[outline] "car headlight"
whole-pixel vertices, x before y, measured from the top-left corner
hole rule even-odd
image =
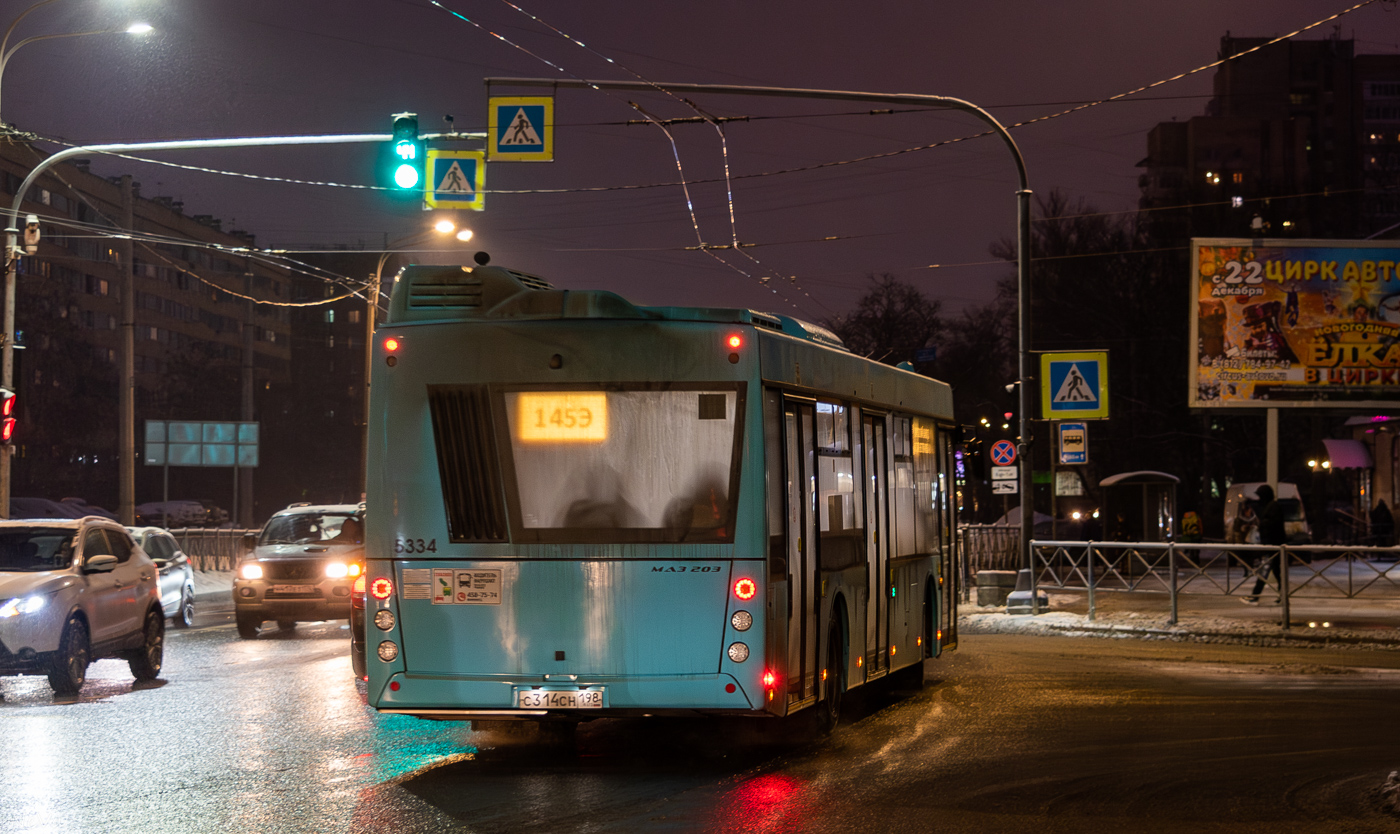
[[[246,580],[262,579],[264,575],[263,566],[257,562],[247,562],[240,566],[239,571],[240,577]]]
[[[8,599],[0,608],[0,619],[10,618],[39,611],[46,605],[47,599],[42,596],[34,595],[32,596]]]
[[[324,572],[328,578],[337,579],[346,578],[349,574],[349,570],[347,564],[336,562],[326,564]]]

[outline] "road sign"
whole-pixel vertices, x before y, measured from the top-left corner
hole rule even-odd
[[[1084,423],[1067,423],[1059,424],[1059,459],[1061,464],[1087,464],[1087,429]]]
[[[483,152],[479,151],[433,150],[427,151],[425,186],[425,203],[432,208],[484,210],[484,176],[485,162]]]
[[[259,422],[187,422],[147,420],[145,424],[145,464],[159,466],[194,466],[256,468],[259,464]]]
[[[1015,445],[1009,440],[1002,439],[995,442],[991,447],[990,454],[993,463],[999,466],[1009,466],[1015,462],[1017,453]]]
[[[994,480],[1004,480],[1017,479],[1019,467],[1014,465],[1010,466],[993,466],[991,469],[991,478]]]
[[[1107,419],[1109,415],[1108,396],[1108,355],[1105,351],[1067,353],[1043,353],[1041,358],[1042,419]]]
[[[1016,494],[1018,491],[1018,480],[994,480],[992,483],[992,494]]]
[[[494,161],[553,161],[553,144],[554,122],[552,97],[493,97],[488,100],[488,158]]]

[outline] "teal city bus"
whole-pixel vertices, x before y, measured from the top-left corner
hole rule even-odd
[[[783,716],[814,708],[821,723],[835,724],[844,691],[897,673],[921,682],[924,660],[956,646],[952,394],[947,384],[853,355],[827,330],[794,319],[747,310],[637,306],[610,292],[558,290],[537,277],[494,266],[409,266],[399,274],[373,347],[366,514],[366,576],[360,649],[370,704],[381,712],[440,719],[525,719],[564,725],[597,717],[657,715]]]

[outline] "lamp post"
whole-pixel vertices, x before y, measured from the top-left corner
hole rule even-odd
[[[11,234],[4,251],[6,282],[4,293],[4,331],[0,338],[3,342],[3,358],[0,362],[0,387],[10,391],[15,391],[13,365],[14,335],[15,276],[19,254]],[[152,26],[142,23],[133,24],[125,29],[106,29],[32,36],[23,39],[11,46],[8,41],[19,23],[32,12],[57,0],[41,0],[22,11],[10,24],[0,40],[0,83],[9,61],[20,48],[37,41],[115,33],[143,34],[152,31]],[[6,446],[0,452],[0,517],[8,517],[11,492],[11,457],[14,448]],[[132,330],[123,321],[123,369],[129,369],[132,361]],[[130,261],[128,256],[125,265],[127,275],[124,284],[125,297],[123,309],[124,313],[130,308]],[[126,388],[123,386],[122,416],[128,415],[131,410]],[[24,190],[21,189],[15,201],[15,214],[11,217],[10,228],[15,228],[18,209]],[[122,520],[127,523],[135,523],[131,513],[127,511]],[[0,132],[8,131],[8,125],[0,117]],[[129,194],[122,199],[125,205],[129,200]]]
[[[366,292],[365,368],[363,418],[364,438],[361,460],[361,483],[367,492],[367,462],[370,440],[369,436],[371,368],[374,354],[373,339],[381,293],[383,268],[392,255],[405,253],[409,251],[442,251],[438,250],[408,250],[403,247],[415,245],[429,239],[434,235],[451,235],[457,242],[466,243],[472,239],[473,231],[446,217],[441,217],[434,224],[431,230],[420,232],[398,239],[387,245],[378,260],[371,284]]]

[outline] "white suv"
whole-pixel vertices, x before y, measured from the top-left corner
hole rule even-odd
[[[239,563],[233,586],[236,625],[241,638],[257,638],[264,621],[275,620],[282,629],[294,629],[296,622],[351,618],[351,589],[364,567],[363,525],[364,505],[321,505],[295,504],[273,515],[256,538],[250,534],[246,543],[251,550]]]
[[[119,523],[93,516],[80,519],[0,520],[0,675],[46,675],[55,694],[74,695],[84,686],[88,665],[97,658],[114,657],[125,658],[138,682],[157,678],[163,662],[164,618],[155,565]]]

